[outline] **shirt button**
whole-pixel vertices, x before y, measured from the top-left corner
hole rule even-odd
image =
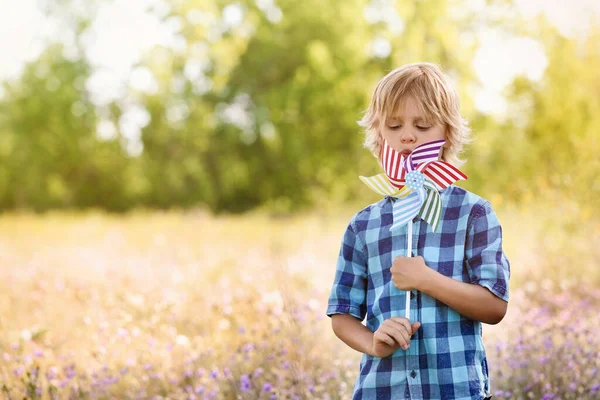
[[[417,376],[417,374],[413,369],[410,375],[413,379]]]

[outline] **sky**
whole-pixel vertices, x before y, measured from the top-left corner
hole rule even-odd
[[[85,38],[87,56],[96,71],[86,84],[97,104],[101,104],[122,96],[128,84],[151,90],[153,80],[142,71],[132,71],[132,67],[140,58],[141,54],[157,44],[175,47],[183,45],[173,32],[178,26],[161,24],[156,14],[166,11],[159,0],[111,0],[99,9],[91,30]],[[542,47],[531,39],[508,37],[500,32],[487,29],[478,34],[482,44],[474,60],[474,68],[484,86],[474,95],[477,108],[485,112],[500,114],[507,108],[501,92],[516,74],[523,74],[532,79],[540,79],[547,63]],[[58,24],[45,18],[38,6],[39,0],[0,0],[0,81],[17,77],[22,69],[24,63],[36,59],[49,37],[58,38],[67,43],[72,40]],[[600,0],[514,0],[520,13],[530,19],[543,12],[564,34],[571,35],[585,28],[586,17],[593,14],[600,17]],[[486,0],[469,0],[473,7],[482,9]],[[230,10],[230,17],[233,21],[240,16],[234,10]],[[379,43],[375,46],[386,51],[386,43]],[[155,14],[148,12],[148,7],[154,7]]]

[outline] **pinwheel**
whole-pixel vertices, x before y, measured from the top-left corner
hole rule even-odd
[[[381,160],[385,173],[369,177],[359,176],[366,185],[379,194],[397,198],[393,205],[393,222],[389,230],[395,230],[407,224],[407,257],[412,257],[412,222],[415,217],[419,216],[430,225],[433,232],[437,229],[442,212],[440,193],[458,180],[466,180],[467,176],[455,167],[446,162],[438,160],[440,151],[446,140],[439,140],[426,143],[415,148],[406,158],[394,149],[384,140],[382,147],[382,155]],[[406,318],[409,318],[410,310],[410,297],[407,291],[406,296]],[[389,289],[392,291],[396,288],[391,284]]]

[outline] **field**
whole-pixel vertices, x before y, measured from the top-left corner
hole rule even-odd
[[[94,212],[80,214],[54,213],[42,215],[14,214],[0,216],[0,393],[7,399],[37,398],[50,399],[85,398],[254,399],[349,399],[360,355],[346,347],[333,334],[324,312],[342,234],[353,210],[326,210],[289,217],[260,214],[215,217],[203,212],[136,212],[123,217]],[[600,248],[600,225],[575,207],[563,207],[561,220],[543,216],[556,214],[551,205],[528,211],[505,206],[497,211],[504,228],[506,252],[511,262],[511,300],[507,316],[499,325],[483,327],[495,398],[534,399],[600,399]]]

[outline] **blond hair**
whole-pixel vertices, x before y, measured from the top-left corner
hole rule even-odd
[[[389,73],[379,81],[374,91],[370,104],[363,117],[358,124],[365,129],[364,147],[368,149],[379,159],[381,154],[382,142],[382,135],[379,130],[380,124],[385,123],[386,119],[399,115],[403,109],[406,98],[412,96],[416,99],[420,109],[428,121],[445,126],[446,143],[442,156],[443,160],[458,167],[465,163],[459,157],[463,145],[469,143],[471,130],[466,120],[461,117],[459,110],[459,99],[455,89],[448,78],[436,64],[420,62],[405,65],[395,69]]]

